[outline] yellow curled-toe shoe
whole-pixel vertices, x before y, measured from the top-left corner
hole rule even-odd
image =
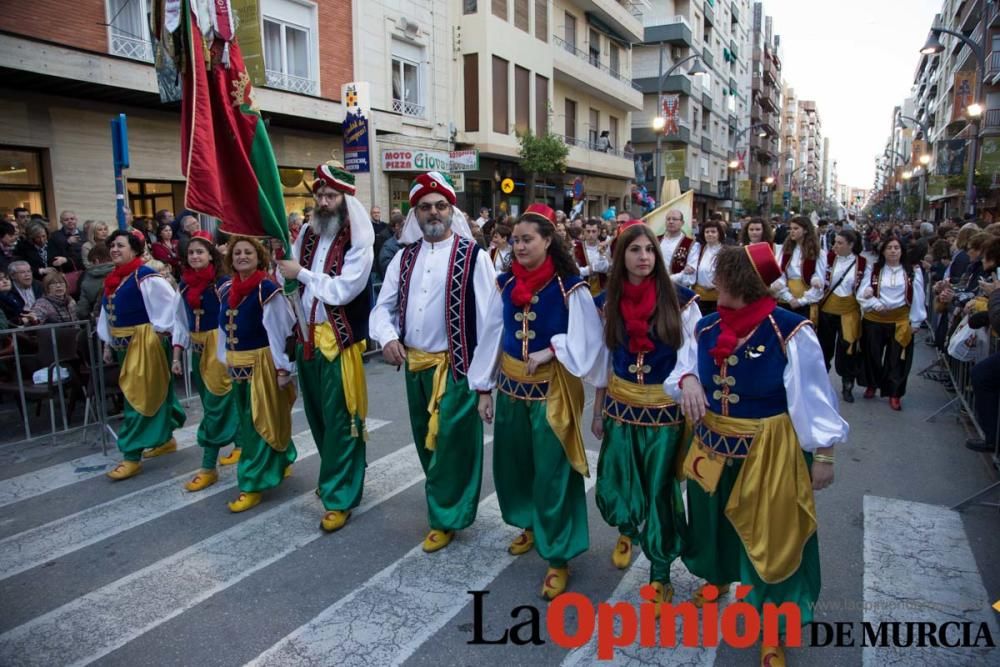
[[[177,451],[177,441],[172,437],[170,440],[156,447],[143,451],[143,458],[152,458]]]
[[[351,511],[333,510],[325,513],[321,521],[321,529],[326,532],[335,532],[345,525],[351,515]]]
[[[423,542],[422,548],[424,552],[429,553],[435,552],[444,548],[449,545],[455,535],[455,531],[446,531],[431,529]]]
[[[664,585],[662,582],[656,581],[650,583],[656,593],[651,601],[655,604],[654,618],[659,618],[661,613],[661,604],[671,604],[674,594],[674,590],[671,584]]]
[[[185,489],[190,492],[196,492],[204,489],[214,484],[218,481],[218,472],[215,470],[200,470],[190,481],[185,484]]]
[[[231,512],[236,513],[246,511],[260,504],[262,498],[262,494],[258,492],[241,492],[235,501],[228,503],[228,506]]]
[[[129,461],[125,460],[116,465],[107,475],[111,479],[117,481],[127,479],[141,473],[141,463],[134,461]]]
[[[293,471],[293,467],[291,464],[287,466],[286,467],[283,472],[283,478],[287,478],[291,476]]]
[[[784,651],[781,646],[772,646],[762,645],[760,653],[760,667],[786,667],[786,660]]]
[[[703,591],[704,585],[710,585],[706,582],[703,586],[699,587],[692,596],[691,601],[694,606],[700,609],[706,601]],[[725,584],[723,585],[716,585],[718,592],[717,601],[729,592],[730,588],[730,584]]]
[[[235,447],[228,455],[224,456],[219,459],[219,463],[224,466],[233,465],[238,463],[240,459],[241,453],[241,448]]]
[[[566,591],[568,583],[569,575],[568,567],[549,567],[546,574],[541,591],[541,597],[547,600],[551,600]]]
[[[629,567],[632,557],[632,542],[630,538],[624,535],[619,535],[615,548],[612,554],[612,561],[615,567],[619,569],[625,569]]]
[[[522,555],[530,551],[534,548],[534,540],[533,531],[529,530],[525,530],[515,538],[508,547],[508,552],[512,555]]]

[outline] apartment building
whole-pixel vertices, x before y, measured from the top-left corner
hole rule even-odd
[[[473,212],[483,205],[515,215],[527,205],[527,177],[519,163],[519,134],[528,131],[536,135],[551,133],[562,139],[569,149],[565,175],[540,175],[534,197],[564,211],[578,203],[584,215],[598,216],[608,207],[624,208],[634,170],[633,160],[625,155],[633,113],[642,110],[643,95],[633,84],[633,44],[642,40],[641,12],[645,3],[612,0],[454,0],[453,40],[455,69],[452,102],[456,148],[479,150],[479,169],[464,174],[463,204]],[[508,178],[514,183],[513,192],[500,193],[500,184]]]
[[[739,143],[748,149],[747,171],[740,177],[747,177],[748,183],[740,189],[746,192],[748,198],[766,212],[772,204],[780,204],[780,194],[776,200],[780,149],[782,104],[782,86],[780,36],[774,34],[772,17],[764,15],[763,3],[755,2],[753,9],[751,97],[751,124],[752,128]],[[768,185],[767,178],[771,178],[775,181]]]
[[[729,161],[736,157],[738,136],[745,145],[751,120],[750,84],[753,55],[750,46],[753,16],[750,0],[663,0],[652,3],[652,8],[644,11],[642,40],[633,49],[633,76],[642,93],[642,110],[633,115],[632,140],[635,150],[635,180],[655,193],[657,188],[654,180],[657,140],[652,120],[663,114],[660,94],[677,97],[677,130],[659,137],[661,145],[659,160],[664,178],[680,180],[682,190],[695,190],[695,216],[704,219],[710,211],[729,208],[732,203],[728,192],[730,180]],[[672,66],[693,54],[699,54],[708,75],[691,76],[687,74],[690,63],[686,63],[667,76]]]

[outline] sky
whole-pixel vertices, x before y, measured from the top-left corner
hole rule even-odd
[[[781,36],[782,70],[783,82],[794,88],[797,98],[816,101],[824,136],[830,139],[832,157],[837,161],[839,183],[869,189],[874,179],[876,156],[882,153],[891,128],[892,109],[909,96],[921,48],[925,41],[934,16],[941,8],[943,0],[762,0],[765,14],[772,16],[774,32]]]

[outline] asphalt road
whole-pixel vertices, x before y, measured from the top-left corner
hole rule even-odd
[[[28,446],[0,445],[0,663],[4,665],[238,665],[248,663],[276,665],[569,665],[597,663],[593,642],[571,652],[554,644],[545,627],[546,604],[537,597],[545,565],[534,552],[514,559],[503,548],[517,533],[499,518],[492,479],[492,441],[487,443],[480,511],[475,525],[438,554],[425,555],[418,548],[427,529],[422,479],[407,421],[402,374],[374,359],[367,366],[371,416],[365,501],[343,530],[330,536],[319,531],[320,505],[312,493],[319,465],[303,413],[295,413],[293,432],[301,453],[292,476],[252,511],[233,516],[225,506],[237,493],[232,469],[226,469],[219,484],[199,494],[187,494],[180,486],[199,465],[200,451],[193,441],[198,412],[192,407],[179,452],[147,462],[140,477],[116,484],[102,474],[118,457],[101,455],[95,434]],[[852,428],[850,443],[838,451],[836,483],[817,497],[823,585],[817,621],[853,623],[855,647],[790,649],[788,662],[799,665],[1000,664],[997,649],[862,648],[861,621],[986,622],[996,643],[1000,639],[992,603],[1000,598],[999,537],[996,510],[976,506],[960,514],[946,509],[992,480],[987,458],[964,449],[965,434],[953,410],[928,423],[924,419],[951,398],[940,385],[915,376],[931,359],[921,340],[903,412],[893,413],[884,399],[841,405]],[[628,571],[615,570],[609,559],[617,534],[604,524],[593,505],[593,478],[587,481],[591,549],[573,562],[570,588],[596,602],[637,599],[637,589],[646,579],[646,561],[638,557]],[[757,649],[631,648],[616,651],[614,664],[755,665]],[[472,590],[490,591],[482,599],[481,637],[494,641],[533,613],[523,605],[538,609],[542,644],[469,645],[477,630]],[[697,582],[677,563],[672,572],[679,599],[690,595]],[[588,432],[585,441],[594,462],[599,445]],[[529,624],[516,636],[528,638]]]

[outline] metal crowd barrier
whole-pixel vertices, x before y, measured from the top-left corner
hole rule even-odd
[[[22,437],[6,444],[20,444],[48,437],[54,442],[59,435],[88,430],[93,425],[99,426],[102,452],[107,453],[108,437],[117,438],[108,425],[107,390],[101,347],[90,321],[75,322],[30,326],[0,330],[0,340],[11,342],[0,355],[0,398],[12,397],[21,417]],[[48,403],[50,432],[44,435],[33,432],[29,411],[29,403],[40,409],[42,400]],[[82,425],[73,425],[73,415],[67,407],[74,407],[79,393],[84,399],[84,416]],[[34,376],[40,372],[44,382],[36,382]],[[58,420],[56,408],[58,402]]]

